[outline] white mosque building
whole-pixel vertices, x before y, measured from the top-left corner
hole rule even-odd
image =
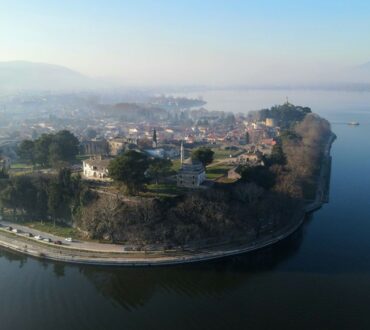
[[[177,175],[177,186],[181,187],[194,188],[198,188],[204,182],[206,178],[206,174],[205,169],[202,163],[198,161],[194,161],[190,158],[184,161],[184,154],[183,143],[181,143],[181,167]]]

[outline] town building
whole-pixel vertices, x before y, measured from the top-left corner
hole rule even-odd
[[[108,179],[109,177],[108,167],[111,159],[104,159],[104,158],[100,156],[101,157],[93,157],[87,160],[83,160],[83,174],[85,178],[94,179]]]
[[[109,150],[109,146],[106,140],[104,139],[99,140],[95,139],[94,140],[82,141],[81,143],[81,147],[83,154],[90,155],[95,155],[108,154]]]
[[[125,146],[127,143],[126,139],[120,138],[116,138],[108,141],[109,149],[109,154],[112,156],[116,156],[118,155],[124,150]]]
[[[261,165],[263,164],[262,157],[262,152],[258,151],[260,150],[256,150],[254,151],[248,152],[240,155],[237,157],[235,163],[241,165]]]
[[[182,165],[177,175],[177,186],[181,187],[194,188],[198,188],[204,182],[206,178],[206,174],[205,169],[202,163],[188,159]]]
[[[276,120],[273,118],[266,118],[265,121],[265,125],[268,127],[275,127],[276,125]]]
[[[6,170],[4,171],[6,171],[10,168],[11,162],[10,158],[9,158],[5,156],[0,156],[0,171]]]
[[[195,161],[190,158],[184,161],[184,150],[182,142],[181,145],[181,167],[177,175],[177,186],[182,187],[192,188],[196,188],[200,187],[205,180],[206,176],[205,168],[201,162]]]

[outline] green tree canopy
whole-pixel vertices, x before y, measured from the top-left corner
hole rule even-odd
[[[273,187],[275,183],[275,175],[267,168],[263,166],[258,166],[252,167],[248,166],[244,166],[239,169],[239,172],[241,176],[241,180],[245,182],[252,183],[254,183],[259,186],[266,189],[269,189]]]
[[[0,190],[0,203],[1,207],[12,209],[15,215],[17,211],[21,213],[23,217],[27,216],[29,218],[40,220],[47,220],[50,216],[54,221],[69,222],[73,219],[74,215],[78,213],[80,207],[89,203],[94,196],[83,183],[78,175],[72,175],[70,169],[61,169],[57,175],[29,175],[15,176],[1,183]]]
[[[214,152],[209,148],[202,147],[194,150],[193,149],[191,156],[192,160],[196,160],[201,162],[204,166],[206,166],[212,163],[213,161]]]
[[[35,164],[35,143],[31,140],[23,140],[19,146],[17,151],[18,155],[22,161],[26,163]]]
[[[273,145],[272,151],[270,156],[264,158],[265,164],[265,165],[270,166],[275,165],[273,164],[282,165],[286,165],[286,157],[283,151],[281,138],[280,138],[274,146]]]
[[[169,175],[171,172],[172,163],[171,160],[167,159],[154,158],[154,159],[150,161],[150,164],[148,170],[148,175],[151,177],[158,183],[159,179],[163,178]]]
[[[110,177],[114,180],[125,185],[127,189],[130,194],[135,193],[140,190],[142,186],[147,180],[145,173],[149,167],[150,163],[148,157],[144,154],[140,152],[133,150],[129,150],[122,155],[116,158],[110,162],[108,169]]]
[[[32,164],[38,164],[44,167],[52,166],[55,167],[59,167],[74,160],[79,150],[79,141],[72,133],[66,130],[64,130],[54,134],[44,134],[34,141],[28,140],[23,140],[18,149],[18,154],[21,159]]]

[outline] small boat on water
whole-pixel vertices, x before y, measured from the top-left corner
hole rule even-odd
[[[360,125],[361,124],[357,121],[352,121],[347,123],[349,124],[347,125],[356,126]]]

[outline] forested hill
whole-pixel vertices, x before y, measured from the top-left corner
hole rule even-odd
[[[267,118],[271,118],[275,120],[277,125],[283,128],[289,128],[298,122],[300,122],[304,119],[306,115],[312,112],[309,107],[296,106],[290,103],[286,102],[285,104],[281,105],[276,105],[268,109],[264,109],[257,111],[250,112],[249,115],[251,119],[259,121],[263,121]]]

